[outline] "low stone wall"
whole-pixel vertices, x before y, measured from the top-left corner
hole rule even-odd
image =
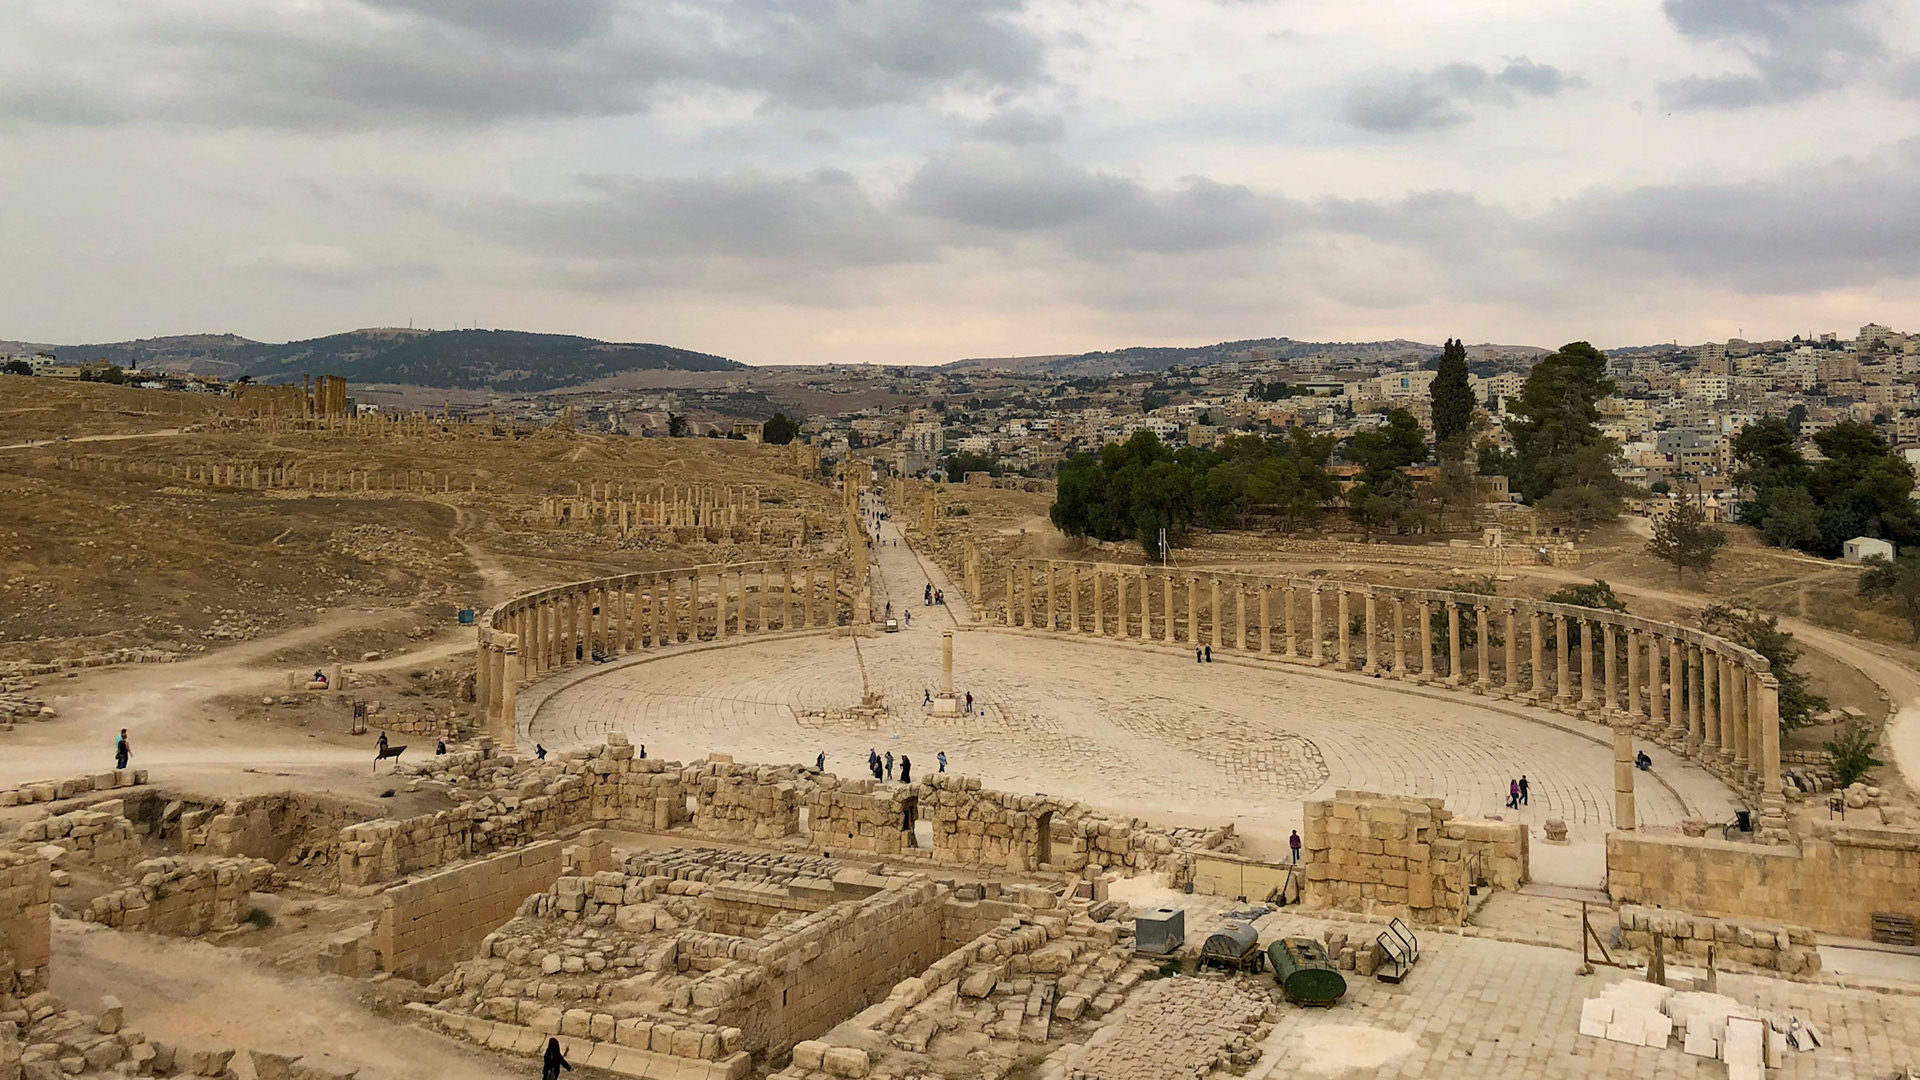
[[[1807,927],[1737,920],[1725,920],[1627,904],[1618,911],[1619,924],[1630,948],[1649,949],[1654,934],[1664,938],[1668,954],[1704,959],[1712,947],[1716,963],[1731,962],[1791,974],[1815,974],[1822,968],[1815,933]]]
[[[1302,837],[1308,866],[1302,898],[1306,906],[1396,916],[1443,925],[1458,925],[1464,920],[1473,865],[1486,883],[1512,889],[1528,879],[1528,833],[1523,824],[1453,818],[1440,799],[1419,799],[1342,790],[1332,799],[1306,802]]]
[[[89,808],[51,816],[27,823],[20,831],[18,843],[38,847],[52,846],[64,849],[63,860],[96,865],[123,863],[137,858],[141,852],[140,841],[133,823],[124,816],[125,806],[121,799],[105,800]]]
[[[1863,939],[1871,937],[1873,913],[1888,912],[1920,917],[1920,830],[1840,826],[1817,823],[1797,846],[1744,844],[1709,838],[1615,832],[1607,838],[1608,893],[1618,902],[1653,905],[1722,918],[1737,918],[1804,925],[1820,933]]]
[[[147,784],[148,770],[113,770],[56,781],[48,780],[36,781],[0,790],[0,807],[20,805],[68,799],[98,791],[107,791]]]
[[[670,1026],[576,1010],[580,1034],[563,1033],[556,1024],[553,1031],[507,1022],[457,1014],[416,1003],[408,1006],[415,1014],[443,1028],[498,1051],[536,1057],[543,1053],[550,1038],[558,1038],[570,1064],[648,1080],[745,1080],[752,1062],[747,1052],[731,1049],[713,1059],[681,1056],[653,1048],[662,1042],[669,1046],[678,1030]]]
[[[94,898],[84,915],[85,920],[120,929],[178,936],[192,936],[236,928],[251,912],[252,863],[245,859],[216,859],[199,866],[184,858],[163,858],[140,862],[134,869],[141,879],[139,884]]]
[[[384,970],[425,983],[443,973],[513,915],[527,897],[547,889],[564,874],[590,874],[609,865],[612,851],[607,840],[594,831],[574,841],[545,841],[490,857],[386,889],[372,942]]]
[[[18,852],[0,851],[0,945],[4,945],[4,955],[0,955],[0,982],[8,994],[24,995],[46,990],[48,982],[48,967],[51,956],[51,865],[43,859]]]

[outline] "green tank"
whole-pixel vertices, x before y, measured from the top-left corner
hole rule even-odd
[[[1267,951],[1277,981],[1290,1001],[1300,1005],[1331,1006],[1345,993],[1346,985],[1343,976],[1329,961],[1324,948],[1319,942],[1306,938],[1283,938],[1273,943]]]

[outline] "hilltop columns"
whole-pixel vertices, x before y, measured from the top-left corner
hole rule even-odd
[[[1436,678],[1436,658],[1434,640],[1432,629],[1432,614],[1430,600],[1423,598],[1418,600],[1422,664],[1420,678],[1422,682],[1433,682]]]
[[[1349,595],[1349,590],[1341,585],[1335,585],[1334,590],[1336,599],[1335,650],[1337,664],[1340,670],[1351,670],[1351,621]]]
[[[1543,634],[1543,614],[1536,608],[1529,608],[1529,641],[1531,668],[1531,684],[1530,699],[1535,703],[1544,703],[1547,697],[1545,687],[1544,649]]]
[[[1397,679],[1407,679],[1405,611],[1405,601],[1396,593],[1392,598],[1393,644],[1392,676]]]
[[[1322,623],[1322,588],[1317,582],[1309,585],[1310,601],[1309,624],[1309,661],[1317,667],[1322,661],[1323,638]]]
[[[1556,612],[1553,616],[1555,627],[1557,652],[1556,657],[1556,688],[1554,696],[1554,702],[1564,710],[1571,702],[1571,683],[1569,630],[1567,616]]]
[[[1505,634],[1505,648],[1502,684],[1503,695],[1509,697],[1519,696],[1518,637],[1518,607],[1509,603],[1504,612]]]
[[[1459,603],[1450,599],[1445,601],[1448,615],[1448,637],[1449,657],[1447,685],[1458,687],[1463,680],[1464,659],[1462,655]]]
[[[1491,691],[1490,664],[1491,640],[1489,633],[1489,607],[1485,604],[1475,604],[1477,640],[1476,650],[1477,668],[1475,687],[1475,692],[1484,695]]]
[[[1368,589],[1364,595],[1364,613],[1366,633],[1366,654],[1364,671],[1377,674],[1380,670],[1380,649],[1377,596],[1374,590]]]
[[[1068,605],[1069,633],[1076,634],[1081,633],[1080,612],[1080,571],[1078,563],[1069,567],[1067,574]]]

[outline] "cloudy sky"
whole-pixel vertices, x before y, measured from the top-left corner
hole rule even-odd
[[[1887,0],[425,0],[8,0],[0,25],[0,338],[74,343],[183,332],[232,332],[277,341],[375,325],[490,326],[662,342],[760,363],[841,360],[909,362],[1270,336],[1624,344],[1853,329],[1869,319],[1920,331],[1920,4]]]

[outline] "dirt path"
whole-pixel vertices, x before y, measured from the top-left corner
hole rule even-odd
[[[266,969],[248,960],[244,950],[219,947],[204,942],[118,932],[72,920],[54,921],[53,990],[78,1009],[90,1009],[102,994],[115,994],[126,1008],[128,1026],[142,1029],[151,1038],[192,1048],[232,1047],[240,1050],[232,1065],[243,1078],[254,1077],[246,1048],[328,1055],[333,1062],[373,1070],[396,1080],[441,1080],[455,1077],[479,1080],[514,1080],[531,1074],[528,1063],[512,1067],[503,1060],[412,1025],[372,1013],[355,999],[359,985],[341,978],[299,975]]]
[[[0,445],[0,450],[24,449],[64,444],[118,441],[150,438],[179,436],[185,433],[183,429],[171,428],[147,432],[91,435],[87,436],[33,440],[12,444]]]

